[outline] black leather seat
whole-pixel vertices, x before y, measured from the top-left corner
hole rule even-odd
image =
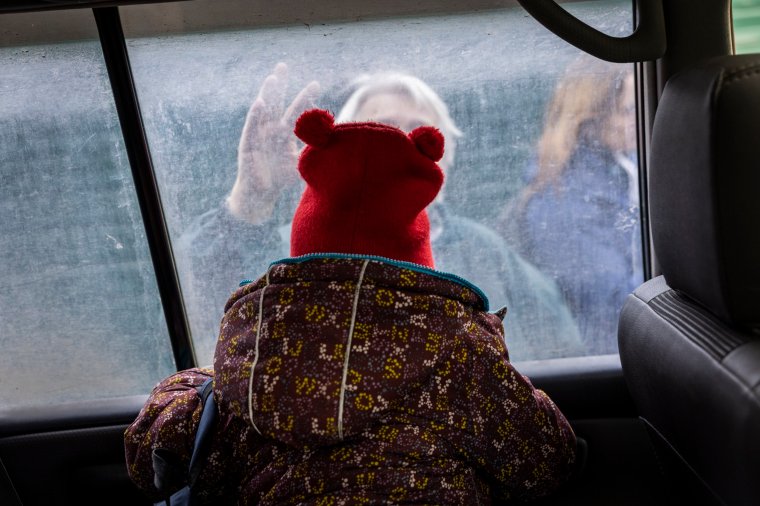
[[[728,505],[760,505],[760,55],[723,56],[682,72],[668,81],[658,108],[652,138],[650,165],[650,213],[655,252],[663,274],[641,286],[625,303],[619,323],[619,343],[624,375],[642,417],[720,501]]]

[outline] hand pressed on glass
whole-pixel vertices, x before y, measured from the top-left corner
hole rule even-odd
[[[235,217],[252,224],[259,224],[270,218],[281,191],[297,181],[296,163],[298,154],[296,139],[292,132],[296,119],[301,112],[312,107],[320,89],[319,84],[313,81],[300,91],[292,102],[286,108],[287,66],[283,63],[278,63],[271,74],[266,77],[257,96],[247,114],[238,149],[237,176],[227,201],[228,208]]]

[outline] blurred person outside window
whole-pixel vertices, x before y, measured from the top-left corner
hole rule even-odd
[[[522,254],[557,282],[578,324],[584,342],[592,354],[616,353],[618,313],[626,296],[643,281],[639,208],[638,170],[636,151],[634,79],[630,66],[613,65],[584,54],[568,66],[548,105],[535,159],[527,171],[528,185],[501,215],[497,227]]]
[[[296,117],[304,110],[313,106],[319,93],[319,83],[311,82],[286,108],[287,67],[279,63],[273,73],[265,79],[259,94],[248,112],[239,145],[237,178],[225,202],[194,220],[180,239],[179,246],[188,252],[192,263],[190,277],[183,285],[199,289],[199,294],[188,298],[195,329],[213,345],[221,316],[211,313],[223,304],[244,273],[250,275],[265,270],[270,261],[288,256],[289,225],[277,220],[284,216],[290,217],[295,204],[288,196],[299,185],[295,168],[299,150],[292,132]],[[439,270],[459,275],[478,286],[497,304],[506,304],[510,312],[505,321],[507,343],[514,359],[537,359],[585,355],[576,325],[554,282],[518,254],[495,232],[483,225],[450,212],[444,200],[445,189],[428,209],[431,225],[431,242]],[[336,121],[374,121],[394,125],[406,131],[422,125],[437,126],[446,138],[446,151],[439,165],[447,173],[453,164],[456,138],[461,135],[443,102],[431,88],[416,77],[394,72],[361,77],[354,84],[355,90],[337,116]]]

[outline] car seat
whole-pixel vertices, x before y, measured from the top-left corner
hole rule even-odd
[[[654,250],[663,275],[646,282],[629,296],[619,318],[619,349],[625,378],[640,414],[654,436],[688,472],[714,494],[713,503],[732,505],[760,505],[760,266],[760,55],[722,56],[676,74],[667,83],[656,113],[652,136],[649,169],[650,215]]]

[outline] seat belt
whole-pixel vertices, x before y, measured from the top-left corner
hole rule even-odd
[[[189,466],[185,467],[181,466],[174,452],[158,448],[153,450],[154,483],[157,489],[162,492],[173,488],[179,483],[186,483],[183,487],[169,497],[155,504],[155,506],[192,506],[198,503],[193,488],[200,473],[205,466],[212,437],[212,432],[216,423],[217,415],[217,409],[213,394],[213,379],[209,378],[197,390],[201,400],[202,412],[196,434]]]

